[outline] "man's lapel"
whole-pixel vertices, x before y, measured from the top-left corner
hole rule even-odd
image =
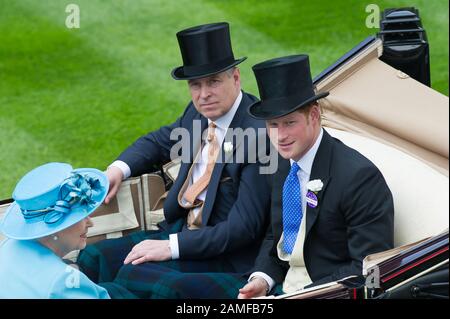
[[[317,200],[317,206],[313,208],[307,204],[306,213],[306,237],[310,231],[315,223],[317,219],[321,209],[323,206],[324,196],[326,188],[329,183],[331,179],[330,170],[332,159],[333,141],[331,136],[323,129],[323,136],[314,160],[310,176],[310,181],[317,179],[321,180],[323,184],[322,190],[316,192]],[[306,198],[302,199],[306,201]]]
[[[190,131],[190,145],[192,146],[190,152],[190,158],[189,162],[182,162],[180,168],[177,180],[178,180],[183,184],[187,177],[189,170],[193,163],[194,159],[200,150],[202,144],[201,134],[199,139],[199,137],[194,134],[195,129],[194,125]],[[208,127],[208,120],[198,112],[197,117],[193,118],[193,122],[200,120],[201,122],[201,127],[200,134]]]
[[[210,216],[217,192],[217,191],[222,174],[224,168],[227,163],[232,161],[234,159],[232,157],[236,150],[239,145],[233,145],[233,135],[231,131],[235,128],[240,128],[244,118],[247,116],[246,113],[247,98],[244,92],[240,104],[227,131],[218,156],[218,162],[215,164],[210,181],[207,188],[207,195],[206,197],[202,215],[202,223],[205,227]],[[233,147],[233,150],[229,152],[224,152],[224,145],[227,143],[232,143]],[[238,142],[241,142],[241,139],[238,139]]]
[[[283,225],[282,221],[283,219],[282,215],[283,207],[282,203],[283,197],[283,189],[285,181],[288,175],[291,168],[290,161],[282,158],[279,154],[278,161],[279,165],[277,170],[273,178],[272,190],[272,194],[271,198],[272,202],[271,206],[272,208],[272,213],[271,211],[273,230],[280,230],[280,237],[283,230]]]

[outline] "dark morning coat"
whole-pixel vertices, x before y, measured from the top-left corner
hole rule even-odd
[[[319,179],[323,181],[323,188],[318,194],[318,206],[314,208],[306,207],[306,235],[303,249],[305,265],[314,285],[337,280],[350,275],[362,275],[362,259],[370,254],[387,250],[393,247],[394,208],[392,195],[381,173],[375,165],[358,152],[332,137],[324,130],[323,137],[315,157],[311,171],[310,180]],[[277,256],[276,246],[282,234],[282,189],[290,168],[290,162],[281,158],[278,170],[270,179],[272,188],[271,223],[257,260],[254,270],[264,272],[270,276],[278,283],[282,283],[289,268],[288,263],[280,260]]]
[[[259,163],[249,163],[248,157],[244,163],[216,163],[210,182],[208,186],[203,210],[202,221],[203,227],[198,230],[187,230],[185,222],[188,212],[178,204],[177,196],[186,178],[192,163],[193,154],[197,152],[201,141],[190,138],[190,147],[189,162],[182,163],[178,177],[171,188],[164,205],[165,221],[159,226],[172,233],[178,231],[178,238],[180,259],[208,259],[220,256],[232,264],[236,272],[244,272],[249,270],[253,265],[267,226],[270,206],[270,190],[265,176],[259,173]],[[192,133],[194,129],[194,120],[200,120],[202,131],[208,127],[207,119],[198,113],[191,101],[182,116],[169,126],[165,126],[140,138],[120,155],[118,159],[123,161],[129,165],[133,177],[148,172],[157,164],[161,164],[170,161],[170,149],[179,140],[171,140],[170,135],[173,129],[181,127]],[[255,97],[243,92],[242,100],[231,123],[229,128],[264,128],[264,121],[252,119],[247,113],[248,106],[256,101]],[[239,145],[233,144],[235,148],[244,148],[244,153],[254,152],[246,142]],[[182,228],[177,227],[182,224]]]

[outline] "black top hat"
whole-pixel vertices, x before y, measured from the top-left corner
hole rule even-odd
[[[235,60],[232,50],[228,23],[224,22],[220,23],[207,24],[194,27],[183,30],[177,33],[178,40],[183,61],[183,65],[172,70],[172,77],[178,80],[186,80],[204,77],[222,72],[244,61],[247,57]]]
[[[310,71],[309,59],[308,55],[294,55],[290,56],[272,59],[255,65],[252,68],[256,78],[258,86],[261,101],[255,103],[250,106],[248,110],[249,114],[255,118],[267,120],[280,117],[288,114],[319,99],[327,96],[330,92],[315,94]]]

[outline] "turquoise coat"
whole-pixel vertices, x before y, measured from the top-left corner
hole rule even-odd
[[[31,298],[38,299],[59,298],[82,299],[92,298],[109,299],[109,296],[106,290],[92,282],[88,277],[81,272],[63,262],[61,258],[54,254],[51,250],[34,240],[19,240],[7,239],[0,244],[0,298]]]

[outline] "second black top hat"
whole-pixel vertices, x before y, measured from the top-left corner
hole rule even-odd
[[[246,57],[241,58],[236,60],[233,55],[230,37],[229,24],[225,22],[201,25],[183,30],[177,33],[177,37],[183,61],[183,65],[172,70],[172,77],[178,80],[186,80],[204,77],[222,72],[244,61]]]
[[[254,65],[253,69],[257,82],[261,101],[255,103],[249,107],[249,114],[255,118],[267,120],[283,116],[288,114],[321,98],[326,97],[329,93],[327,92],[316,94],[314,88],[311,76],[309,60],[308,55],[292,55],[273,59]]]

